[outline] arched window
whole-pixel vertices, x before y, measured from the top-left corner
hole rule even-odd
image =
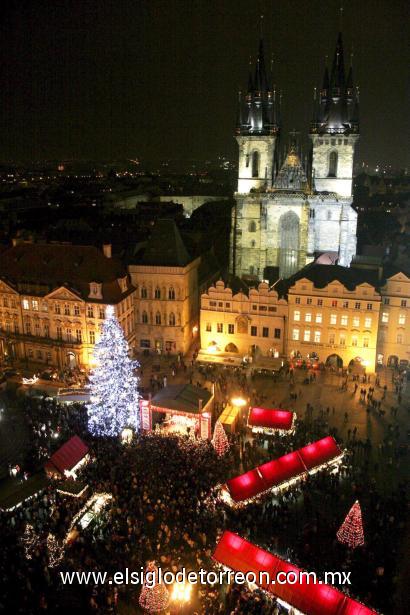
[[[141,287],[141,298],[147,299],[145,298],[147,298],[147,290],[145,286]]]
[[[256,244],[255,240],[252,240],[251,243],[251,247],[254,248]]]
[[[148,322],[148,315],[146,311],[143,311],[142,316],[142,322],[143,324],[147,324]]]
[[[259,151],[255,150],[252,155],[252,177],[255,178],[259,177],[259,164],[260,160]]]
[[[161,314],[158,312],[157,311],[155,319],[156,325],[161,325]]]
[[[255,221],[250,221],[248,227],[248,231],[251,232],[256,232],[256,225]]]
[[[159,287],[156,287],[155,292],[155,299],[160,299],[161,297],[161,291]]]
[[[173,287],[170,287],[168,291],[168,299],[171,300],[175,300],[175,291]]]
[[[329,156],[329,166],[328,177],[337,177],[338,156],[338,154],[336,151],[332,151]]]
[[[252,264],[249,268],[249,271],[250,275],[254,275],[254,267]]]
[[[175,326],[176,318],[175,320],[175,315],[174,313],[170,313],[169,318],[169,325],[171,326]]]

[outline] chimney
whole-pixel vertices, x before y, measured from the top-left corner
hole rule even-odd
[[[107,258],[112,258],[112,244],[103,244],[103,247],[102,245],[104,256]]]

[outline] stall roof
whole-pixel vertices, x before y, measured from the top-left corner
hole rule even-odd
[[[262,572],[269,574],[269,581],[275,580],[279,572],[294,572],[298,575],[301,569],[256,546],[230,531],[225,531],[218,543],[212,558],[219,563],[235,571],[246,573],[253,572],[257,575],[256,584],[263,589],[276,596],[303,613],[311,615],[375,615],[376,612],[329,585],[308,583],[306,578],[298,579],[298,583],[274,584],[268,583],[265,574],[260,579],[258,575]]]
[[[196,414],[200,414],[199,405],[201,399],[203,409],[212,397],[212,394],[206,389],[188,384],[181,385],[173,385],[165,387],[159,391],[151,400],[152,405],[164,411],[168,409],[173,410]]]
[[[45,465],[45,469],[53,472],[57,471],[63,475],[65,470],[69,471],[77,465],[85,456],[88,452],[89,448],[77,435],[75,435],[58,449],[51,457],[49,461]]]
[[[278,486],[285,482],[302,475],[331,461],[341,455],[341,451],[332,436],[328,436],[298,450],[266,463],[246,473],[227,481],[226,486],[232,499],[237,503],[254,497],[267,490]]]
[[[271,429],[288,430],[292,428],[294,414],[290,411],[279,409],[271,409],[256,407],[249,410],[248,425],[251,427],[263,427]]]

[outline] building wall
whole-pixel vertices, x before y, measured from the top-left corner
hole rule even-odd
[[[89,367],[92,363],[93,348],[99,337],[100,327],[105,316],[106,303],[85,301],[67,289],[61,288],[45,296],[19,293],[0,280],[0,358],[10,357],[13,361],[49,365],[61,369],[65,367]],[[115,305],[115,311],[130,346],[134,343],[133,291],[124,293],[123,299]]]
[[[403,273],[399,273],[387,279],[385,285],[381,288],[382,302],[380,313],[377,351],[379,364],[394,366],[401,361],[410,361],[410,278]]]
[[[315,189],[319,192],[326,191],[336,193],[341,196],[348,197],[352,196],[352,185],[354,153],[358,135],[316,135],[311,135],[313,143],[313,168]],[[329,177],[329,157],[332,150],[338,153],[338,159],[337,172],[336,177]]]
[[[129,270],[132,282],[136,289],[134,304],[135,311],[136,347],[139,351],[148,350],[163,353],[186,353],[197,336],[199,329],[198,269],[200,262],[200,257],[184,267],[165,267],[142,265],[130,265]]]
[[[339,282],[335,281],[322,289],[316,288],[310,280],[300,279],[289,289],[288,298],[289,314],[287,344],[287,352],[289,356],[300,353],[303,358],[312,353],[317,353],[320,361],[326,362],[332,354],[341,358],[345,367],[358,356],[371,371],[375,370],[377,335],[381,297],[374,287],[368,284],[361,284],[351,292]]]
[[[248,193],[253,189],[271,188],[272,182],[272,175],[274,159],[276,136],[258,136],[236,136],[239,147],[238,178],[238,187],[237,192],[240,194]],[[259,172],[258,177],[252,177],[252,155],[255,150],[259,153]]]
[[[218,196],[205,196],[199,195],[185,196],[181,196],[172,194],[170,195],[165,195],[152,199],[154,200],[158,200],[161,202],[168,202],[172,201],[179,204],[182,204],[184,210],[184,214],[188,217],[190,217],[194,211],[200,207],[205,203],[210,202],[228,200],[230,197]]]
[[[252,355],[273,356],[277,354],[283,357],[285,350],[285,329],[287,309],[286,300],[279,300],[276,291],[270,290],[268,284],[260,283],[257,289],[250,289],[249,296],[241,292],[235,294],[219,280],[215,285],[210,287],[207,292],[201,296],[201,349],[206,352],[235,352],[242,356]]]

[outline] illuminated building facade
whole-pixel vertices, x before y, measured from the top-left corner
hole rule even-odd
[[[230,270],[235,276],[257,279],[268,279],[267,268],[278,267],[281,277],[288,277],[312,261],[319,253],[330,253],[333,260],[348,267],[356,251],[357,214],[352,205],[352,184],[354,151],[359,134],[358,113],[358,96],[353,86],[352,69],[345,75],[343,44],[339,34],[330,75],[326,68],[310,131],[312,146],[311,160],[303,160],[296,142],[292,140],[284,161],[280,160],[279,148],[280,128],[279,100],[265,66],[263,43],[261,41],[254,74],[250,74],[246,97],[240,97],[236,136],[239,147],[238,184],[232,216]]]
[[[100,326],[104,318],[106,305],[113,305],[128,342],[133,346],[134,336],[134,291],[125,268],[119,261],[111,256],[111,245],[104,246],[103,251],[91,246],[75,246],[68,244],[38,244],[24,243],[5,249],[0,256],[0,358],[19,363],[41,364],[58,368],[88,367],[91,363],[94,344],[98,340]]]
[[[377,352],[377,363],[393,367],[408,365],[410,361],[410,278],[404,272],[398,272],[385,278],[385,282],[381,288],[382,300],[380,311]]]

